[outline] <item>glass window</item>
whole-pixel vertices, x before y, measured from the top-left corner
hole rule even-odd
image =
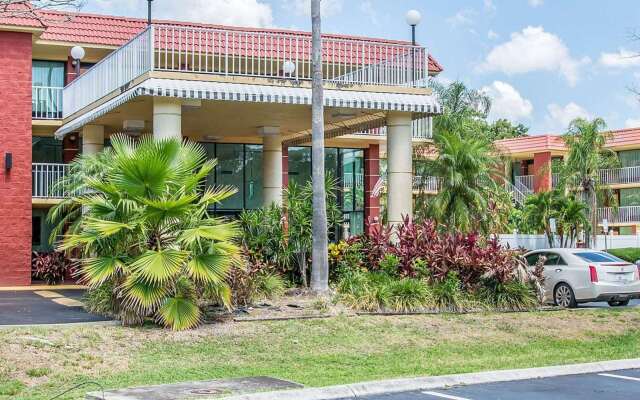
[[[561,256],[555,253],[546,253],[545,255],[547,258],[544,264],[545,266],[566,265],[566,263],[562,258]]]
[[[244,188],[243,181],[244,163],[243,144],[216,144],[216,156],[218,163],[215,176],[217,186],[232,186],[237,188],[238,192],[225,200],[215,208],[222,210],[240,210],[243,208]]]
[[[640,165],[640,150],[630,150],[626,151],[622,151],[618,152],[618,158],[620,162],[622,167],[629,167],[636,166]]]
[[[58,140],[52,137],[42,137],[32,136],[32,163],[62,163],[63,161],[62,141]]]
[[[262,207],[263,195],[263,177],[262,162],[263,158],[262,147],[261,145],[245,145],[245,165],[244,180],[245,208],[248,209],[256,209]]]
[[[631,188],[627,189],[620,189],[620,206],[636,206],[640,205],[640,188]]]
[[[49,87],[60,88],[64,87],[64,74],[65,64],[64,62],[44,61],[38,61],[34,60],[32,63],[32,85],[38,87]]]
[[[525,257],[526,261],[529,266],[535,266],[538,261],[541,254],[542,253],[533,253],[535,254],[531,254]]]
[[[302,185],[311,180],[311,148],[307,147],[289,147],[288,152],[289,182],[294,182],[297,184]]]
[[[603,252],[578,252],[573,254],[585,261],[590,262],[626,262],[623,260],[610,254]]]
[[[42,229],[41,228],[42,220],[41,216],[35,216],[35,214],[32,218],[32,246],[40,246],[41,244]]]

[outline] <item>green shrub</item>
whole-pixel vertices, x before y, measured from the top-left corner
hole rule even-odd
[[[118,313],[118,304],[114,297],[113,284],[110,280],[99,286],[88,289],[83,298],[84,307],[88,312],[108,317],[115,317]]]
[[[622,248],[618,249],[612,249],[608,250],[609,253],[622,259],[628,262],[634,263],[638,260],[640,260],[640,248]]]
[[[398,273],[398,267],[400,263],[400,259],[396,255],[392,254],[386,254],[382,260],[380,261],[379,266],[380,270],[390,276],[396,276]]]
[[[41,367],[39,368],[32,368],[27,370],[26,373],[29,377],[38,378],[38,377],[42,377],[47,375],[51,372],[49,368]]]
[[[398,312],[411,312],[423,309],[429,304],[430,298],[430,292],[425,282],[418,279],[405,278],[398,280],[392,280],[387,283],[388,297],[385,304],[389,309]]]
[[[434,308],[445,311],[460,311],[464,309],[464,304],[465,298],[461,287],[461,283],[456,273],[450,272],[446,277],[446,278],[440,281],[434,281],[431,285],[431,301]]]
[[[260,298],[271,299],[279,297],[283,295],[286,289],[286,286],[283,278],[278,274],[271,272],[264,272],[257,275],[254,282],[255,286],[256,298]]]
[[[480,289],[478,293],[478,299],[485,304],[494,307],[499,310],[510,310],[515,311],[526,310],[535,308],[538,303],[535,293],[531,286],[517,281],[502,283],[495,281],[491,281],[484,284]]]

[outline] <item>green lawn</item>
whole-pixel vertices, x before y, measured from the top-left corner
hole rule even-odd
[[[333,319],[250,323],[230,323],[206,326],[194,331],[178,333],[153,328],[133,329],[118,327],[82,327],[0,330],[0,399],[47,399],[73,383],[85,380],[95,380],[109,388],[228,377],[267,375],[292,380],[310,386],[330,385],[385,378],[448,374],[485,370],[529,367],[576,362],[640,357],[640,310],[602,310],[525,313],[387,317],[338,317]],[[82,391],[66,399],[82,398]]]
[[[607,251],[612,254],[629,262],[634,263],[640,259],[640,248],[622,248],[618,249],[611,249]]]

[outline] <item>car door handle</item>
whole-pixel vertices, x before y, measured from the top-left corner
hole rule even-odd
[[[562,272],[562,269],[561,268],[557,268],[556,270],[555,268],[555,272]]]

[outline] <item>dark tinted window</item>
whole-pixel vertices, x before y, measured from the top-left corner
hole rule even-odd
[[[607,253],[601,252],[578,252],[573,254],[585,261],[590,262],[626,262],[621,259]]]
[[[546,266],[562,265],[566,265],[566,263],[562,258],[561,256],[555,253],[547,253],[546,255],[547,259],[544,264]]]
[[[539,256],[540,258],[541,253],[535,253],[527,256],[525,258],[529,266],[536,266],[534,265],[538,262]]]

